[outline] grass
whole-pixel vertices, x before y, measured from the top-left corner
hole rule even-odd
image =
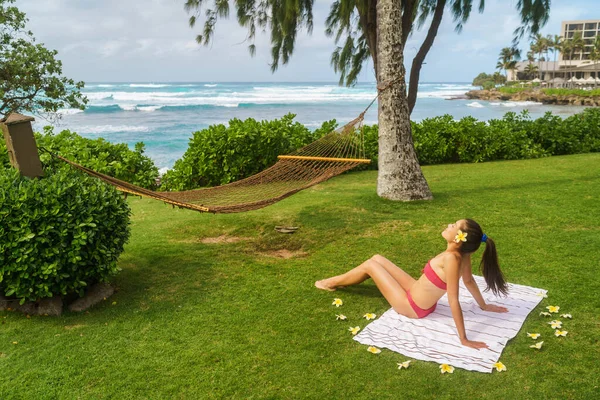
[[[598,262],[600,206],[600,153],[531,160],[423,167],[435,197],[434,201],[405,203],[387,201],[376,196],[376,171],[346,174],[302,192],[271,207],[243,214],[210,215],[172,208],[151,200],[129,199],[133,211],[131,240],[119,262],[123,271],[116,277],[119,293],[84,314],[66,313],[61,318],[31,317],[12,312],[0,312],[0,365],[4,378],[0,382],[0,399],[209,399],[213,398],[276,399],[488,398],[493,399],[599,398]],[[463,217],[474,217],[497,243],[501,264],[509,281],[549,289],[549,297],[528,317],[519,335],[508,343],[501,358],[508,372],[484,374],[456,369],[453,375],[441,375],[436,363],[417,361],[406,371],[397,370],[396,363],[407,358],[387,350],[376,356],[352,339],[347,326],[366,324],[358,318],[367,311],[381,315],[389,306],[370,281],[332,294],[313,289],[314,280],[345,271],[378,252],[389,257],[415,277],[428,259],[445,248],[440,232],[447,223]],[[573,315],[573,320],[564,321],[569,336],[557,339],[538,312],[550,303]],[[542,332],[546,344],[541,351],[530,349],[525,332]],[[342,297],[348,322],[335,321],[336,308],[331,306],[333,297]],[[269,255],[284,248],[305,257],[282,259]],[[300,226],[294,235],[278,234],[275,225]],[[239,241],[203,244],[203,239],[226,235]]]

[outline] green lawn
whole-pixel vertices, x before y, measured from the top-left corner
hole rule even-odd
[[[600,351],[598,314],[600,227],[600,153],[533,160],[424,167],[424,172],[436,199],[428,202],[397,203],[376,196],[376,171],[349,173],[302,192],[275,205],[257,211],[228,215],[210,215],[172,208],[154,200],[129,199],[133,211],[131,240],[120,260],[122,271],[116,279],[119,293],[84,314],[65,313],[61,318],[31,317],[12,312],[0,312],[0,399],[131,399],[277,398],[346,399],[428,398],[447,399],[591,399],[600,397],[598,366]],[[475,218],[497,243],[501,265],[509,282],[549,289],[549,296],[530,315],[517,337],[509,342],[501,358],[508,372],[485,374],[456,369],[453,375],[441,375],[436,363],[414,361],[410,369],[399,371],[395,364],[408,358],[387,350],[375,356],[350,338],[349,325],[365,326],[364,312],[384,313],[389,307],[370,281],[332,294],[314,289],[313,281],[347,270],[378,252],[416,276],[429,258],[446,248],[440,234],[446,224],[464,217]],[[563,321],[568,337],[555,338],[540,311],[548,305],[558,305],[574,319]],[[526,331],[543,333],[545,344],[541,351],[530,349]],[[272,229],[277,225],[300,226],[294,235],[279,234]],[[227,235],[229,242],[203,243],[203,239]],[[335,296],[346,302],[340,310],[330,305]],[[296,257],[285,259],[273,255],[283,249]],[[351,321],[335,321],[335,313],[345,313]]]

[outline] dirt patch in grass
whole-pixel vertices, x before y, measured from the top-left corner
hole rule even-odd
[[[235,243],[237,242],[250,240],[250,238],[238,237],[237,236],[221,235],[222,236],[214,237],[204,238],[200,240],[201,243],[208,244],[230,243]]]
[[[279,249],[281,250],[276,250],[272,251],[259,253],[265,256],[285,259],[296,258],[300,258],[308,256],[308,253],[300,250],[291,251],[286,249]]]
[[[215,237],[193,238],[178,239],[176,240],[171,240],[171,242],[178,243],[186,243],[191,244],[195,243],[212,244],[235,243],[242,241],[247,241],[252,238],[232,236],[225,234]]]
[[[85,327],[86,326],[81,324],[78,324],[74,325],[68,325],[63,327],[67,330],[71,330]]]

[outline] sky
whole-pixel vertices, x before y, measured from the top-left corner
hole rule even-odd
[[[246,43],[247,29],[239,27],[233,10],[231,18],[218,21],[212,44],[207,47],[195,43],[195,36],[201,32],[201,22],[193,30],[188,23],[189,16],[184,9],[185,0],[16,0],[16,6],[29,17],[28,29],[32,30],[37,40],[49,48],[58,50],[58,57],[63,63],[63,74],[70,78],[88,82],[336,82],[339,78],[330,65],[331,54],[335,47],[334,39],[325,36],[325,21],[332,1],[315,0],[313,33],[309,36],[304,29],[298,36],[295,51],[287,65],[283,65],[273,74],[270,70],[270,52],[269,33],[258,34],[255,42],[257,49],[256,56],[250,57]],[[471,17],[460,34],[455,33],[451,17],[446,13],[434,44],[421,71],[421,82],[470,82],[480,72],[493,73],[501,47],[510,46],[513,32],[520,22],[515,6],[517,0],[486,0],[486,10],[480,15],[474,7]],[[550,19],[541,32],[545,34],[560,34],[561,20],[600,19],[600,10],[593,16],[596,0],[553,0]],[[405,65],[410,64],[426,33],[427,25],[422,30],[415,32],[405,45]],[[368,62],[359,78],[359,82],[374,82],[373,64]],[[529,45],[522,41],[523,48]]]

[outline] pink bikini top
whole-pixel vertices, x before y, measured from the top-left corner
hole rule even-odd
[[[426,277],[430,280],[430,282],[441,289],[446,290],[447,286],[445,282],[443,282],[432,268],[429,260],[422,272],[423,272]]]

